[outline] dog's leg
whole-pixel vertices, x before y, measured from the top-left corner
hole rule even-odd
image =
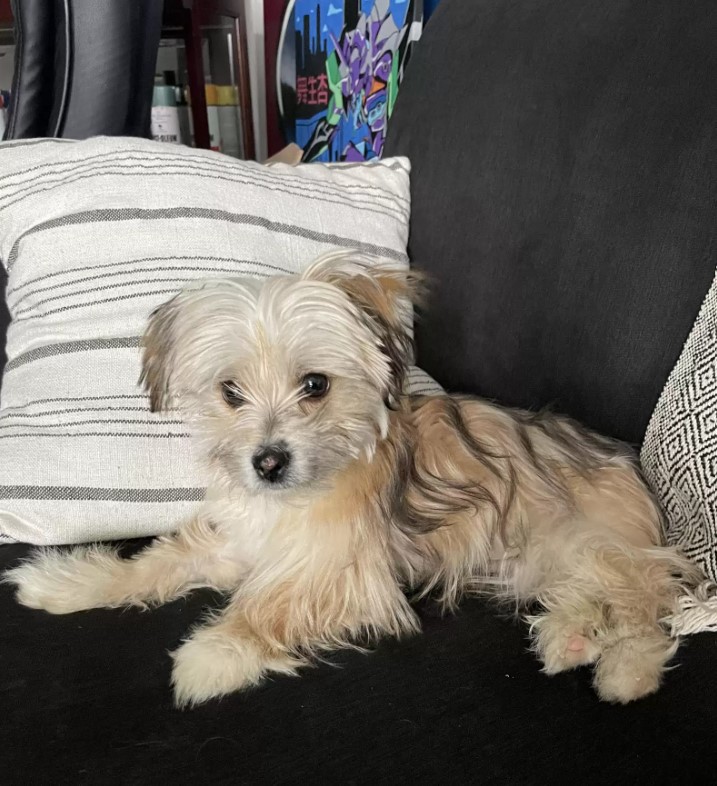
[[[651,694],[660,686],[666,663],[672,658],[678,647],[678,641],[669,637],[661,621],[665,615],[674,611],[681,584],[676,576],[681,569],[680,561],[666,549],[608,549],[594,555],[596,572],[599,583],[605,588],[607,625],[601,655],[596,666],[593,684],[599,696],[604,700],[623,703]]]
[[[357,596],[347,592],[346,570],[335,576],[328,576],[321,588],[289,580],[262,590],[256,595],[246,593],[253,581],[250,575],[223,612],[195,630],[189,639],[173,653],[174,663],[172,679],[176,703],[180,706],[197,704],[257,684],[270,672],[294,675],[298,668],[309,663],[312,655],[327,649],[335,649],[369,633],[372,638],[382,634],[398,636],[418,631],[419,621],[396,583],[383,582],[372,595],[365,582]]]
[[[223,539],[207,521],[197,518],[188,523],[176,535],[160,537],[140,553],[129,559],[122,559],[113,547],[106,545],[83,546],[67,551],[56,549],[39,550],[25,562],[5,573],[3,581],[17,585],[17,598],[20,603],[56,614],[64,614],[96,607],[157,604],[169,601],[195,586],[207,586],[224,590],[234,588],[239,578],[239,565],[221,554]]]
[[[254,631],[245,616],[238,602],[234,601],[218,616],[208,623],[197,628],[192,634],[172,655],[174,662],[172,677],[175,701],[178,706],[193,706],[214,698],[258,684],[268,672],[274,672],[293,675],[298,667],[306,662],[305,658],[288,650],[277,642],[271,642]]]
[[[659,620],[673,608],[679,585],[672,573],[671,553],[667,550],[637,548],[624,543],[584,549],[574,560],[570,568],[538,595],[545,612],[530,619],[535,648],[547,673],[554,673],[583,664],[596,663],[594,687],[602,700],[625,703],[653,693],[659,687],[666,664],[677,649],[677,643],[668,636]]]

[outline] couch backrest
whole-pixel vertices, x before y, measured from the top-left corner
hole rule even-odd
[[[594,3],[583,0],[442,0],[410,62],[389,130],[386,154],[407,154],[413,161],[411,251],[414,265],[432,274],[436,283],[432,304],[418,330],[419,362],[449,389],[476,393],[523,407],[551,406],[615,436],[639,443],[653,408],[714,276],[717,254],[717,4],[712,0],[603,0]]]

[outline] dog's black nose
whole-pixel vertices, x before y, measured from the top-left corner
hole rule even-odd
[[[290,454],[283,448],[277,445],[274,445],[261,448],[254,454],[252,462],[255,470],[260,478],[271,483],[279,482],[285,474],[290,462],[291,458]]]

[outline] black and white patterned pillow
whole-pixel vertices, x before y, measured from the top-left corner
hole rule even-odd
[[[668,543],[679,548],[702,568],[710,581],[717,583],[717,277],[716,275],[676,365],[670,375],[651,418],[641,452],[641,461],[645,475],[659,499],[666,514]],[[693,632],[697,630],[717,630],[717,597],[711,587],[702,587],[698,597],[685,599],[683,616],[676,621],[680,632]]]
[[[177,412],[162,417],[150,413],[145,395],[138,389],[140,336],[149,313],[190,281],[217,276],[247,275],[264,276],[299,270],[328,249],[350,248],[406,266],[409,210],[409,163],[401,158],[354,166],[265,166],[208,152],[134,139],[98,138],[85,141],[38,140],[0,145],[0,255],[8,273],[7,300],[11,315],[0,414],[0,535],[41,545],[156,534],[172,529],[203,497],[203,480],[192,455],[187,430]],[[425,389],[425,376],[414,370],[411,384]]]

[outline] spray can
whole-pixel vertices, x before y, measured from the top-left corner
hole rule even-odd
[[[159,141],[181,144],[182,139],[174,87],[170,85],[154,85],[153,102],[151,113],[151,130],[152,138]]]

